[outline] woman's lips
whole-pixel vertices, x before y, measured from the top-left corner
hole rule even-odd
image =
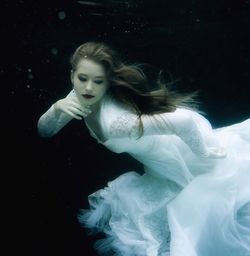
[[[86,94],[82,94],[82,95],[84,98],[89,99],[94,98],[94,96],[92,95]]]

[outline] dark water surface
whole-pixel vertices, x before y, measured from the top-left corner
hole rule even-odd
[[[146,62],[167,70],[176,78],[180,79],[178,88],[184,91],[201,90],[200,98],[203,103],[202,107],[215,128],[241,121],[250,116],[250,1],[203,1],[193,0],[185,1],[147,0],[121,1],[115,0],[97,1],[52,1],[48,4],[44,1],[19,1],[1,1],[1,67],[0,71],[2,94],[1,116],[3,163],[1,170],[2,181],[1,220],[2,243],[8,248],[4,255],[54,255],[67,256],[94,255],[93,241],[78,224],[76,216],[80,208],[87,207],[87,195],[104,186],[107,181],[128,170],[141,170],[141,166],[127,155],[115,155],[105,149],[88,136],[88,132],[81,122],[73,121],[55,137],[50,139],[39,139],[36,130],[36,123],[39,117],[53,102],[66,94],[71,86],[69,77],[70,71],[69,58],[77,46],[86,41],[99,40],[109,43],[131,60]]]

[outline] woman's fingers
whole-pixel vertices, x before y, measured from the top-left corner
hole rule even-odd
[[[83,106],[71,99],[64,98],[64,99],[58,101],[57,104],[57,108],[66,113],[72,117],[77,119],[80,120],[83,118],[87,117],[91,112],[90,108],[88,107]]]
[[[86,108],[82,108],[80,109],[77,107],[70,107],[69,110],[75,118],[80,119],[87,117],[91,112],[91,110]]]
[[[63,111],[70,116],[79,120],[80,120],[84,117],[83,116],[75,114],[75,113],[70,110],[66,109],[68,110]]]
[[[73,107],[74,107],[79,110],[83,112],[83,113],[90,114],[91,112],[91,110],[89,106],[83,106],[78,103],[77,103],[73,101],[71,103],[72,108]]]

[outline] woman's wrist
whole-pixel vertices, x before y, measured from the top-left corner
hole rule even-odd
[[[60,100],[59,100],[53,104],[52,107],[55,113],[55,115],[60,115],[61,111],[60,107],[59,109],[59,104],[58,104]]]

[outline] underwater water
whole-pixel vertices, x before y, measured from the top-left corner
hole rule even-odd
[[[224,126],[247,119],[250,113],[250,1],[197,1],[136,0],[122,1],[115,0],[97,1],[55,1],[48,3],[41,1],[4,1],[1,5],[1,35],[2,65],[0,72],[3,104],[2,110],[2,144],[3,158],[2,177],[2,201],[1,210],[3,214],[1,218],[3,243],[7,248],[5,255],[13,255],[11,251],[37,256],[44,255],[89,255],[96,255],[93,246],[94,237],[89,236],[80,226],[76,218],[79,209],[87,207],[87,195],[102,187],[110,180],[127,170],[141,170],[141,165],[125,154],[115,155],[98,144],[90,137],[82,122],[74,121],[56,136],[50,139],[42,139],[38,137],[36,126],[39,116],[57,99],[64,96],[71,89],[69,59],[76,47],[85,41],[98,40],[108,43],[118,49],[130,60],[149,63],[160,69],[166,70],[176,79],[180,79],[176,86],[181,91],[200,90],[201,107],[214,127]]]

